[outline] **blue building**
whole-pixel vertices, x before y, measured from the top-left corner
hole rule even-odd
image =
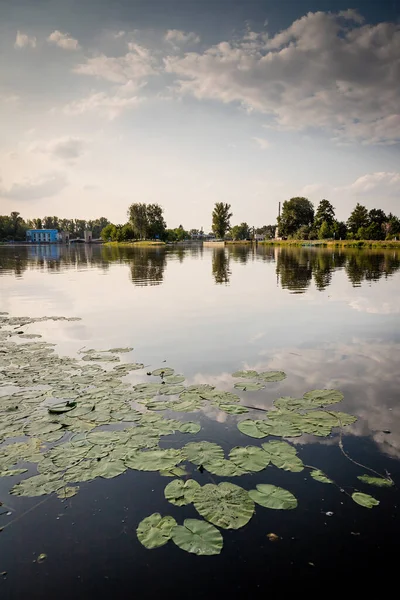
[[[26,233],[26,241],[33,243],[57,243],[59,240],[59,234],[57,229],[28,229]]]

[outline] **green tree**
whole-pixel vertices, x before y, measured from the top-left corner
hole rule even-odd
[[[345,222],[335,220],[333,226],[333,234],[335,238],[336,239],[341,240],[345,240],[347,235],[347,227]]]
[[[101,239],[105,242],[112,241],[115,239],[116,235],[116,229],[114,224],[110,223],[103,228],[100,235]]]
[[[358,203],[350,215],[347,221],[347,226],[349,233],[356,237],[360,228],[365,228],[369,225],[369,220],[368,211],[366,207]]]
[[[237,226],[232,227],[230,231],[233,239],[238,241],[241,240],[245,240],[251,238],[252,236],[251,230],[248,224],[244,222],[243,222],[239,225],[235,225]]]
[[[157,204],[148,204],[146,208],[147,217],[148,225],[148,236],[151,240],[156,238],[161,239],[165,237],[166,225],[165,221],[163,217],[163,210],[161,206]]]
[[[335,219],[335,212],[334,208],[330,202],[326,199],[322,199],[319,204],[316,211],[314,223],[316,229],[319,231],[323,223],[326,222],[328,226],[332,227]]]
[[[128,212],[128,217],[132,227],[135,237],[141,239],[146,239],[148,235],[149,227],[148,223],[147,208],[146,204],[142,203],[134,203],[129,206]]]
[[[230,211],[232,205],[223,202],[219,202],[215,204],[212,214],[212,229],[217,238],[223,239],[230,227],[230,218],[232,217],[232,213]]]
[[[274,237],[275,233],[276,225],[264,225],[264,226],[257,228],[256,227],[255,233],[259,235],[263,235],[265,239],[266,238],[270,239]]]
[[[320,227],[318,233],[318,238],[321,239],[327,239],[333,237],[333,233],[331,225],[327,221],[323,221],[323,222]]]
[[[310,226],[313,224],[314,218],[314,208],[311,202],[307,198],[301,197],[295,197],[283,203],[282,212],[281,216],[278,219],[279,232],[281,236],[286,237],[292,235],[303,225]]]

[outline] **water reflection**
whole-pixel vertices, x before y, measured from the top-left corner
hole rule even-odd
[[[230,254],[222,247],[217,248],[213,248],[212,263],[212,273],[216,284],[225,284],[229,283],[231,272],[229,268],[230,258]]]
[[[5,246],[0,248],[0,276],[11,273],[20,278],[29,269],[54,272],[70,269],[83,270],[94,266],[106,271],[112,263],[129,264],[131,283],[139,286],[158,285],[163,282],[165,270],[169,261],[184,262],[186,258],[211,260],[211,272],[216,284],[228,284],[232,276],[235,277],[235,270],[231,268],[231,262],[235,265],[243,265],[255,261],[275,264],[278,284],[293,293],[305,293],[313,282],[317,290],[322,291],[330,286],[335,272],[344,271],[353,287],[358,287],[365,283],[389,277],[400,269],[400,254],[398,250],[381,250],[337,249],[302,247],[282,247],[242,245],[234,245],[227,247],[205,248],[200,244],[153,247],[103,246],[81,244],[73,246],[50,245],[36,246]]]

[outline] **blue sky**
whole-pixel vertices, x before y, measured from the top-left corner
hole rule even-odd
[[[255,226],[275,222],[278,202],[302,194],[316,203],[323,197],[331,200],[340,219],[345,219],[356,202],[400,213],[400,4],[399,0],[346,2],[291,0],[201,0],[86,0],[82,2],[68,0],[0,1],[0,195],[1,213],[17,210],[27,217],[49,214],[87,219],[103,215],[116,222],[125,222],[127,205],[136,201],[161,203],[169,226],[209,227],[212,207],[215,201],[231,202],[235,223],[245,220]]]

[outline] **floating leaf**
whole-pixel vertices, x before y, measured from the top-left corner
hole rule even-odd
[[[247,419],[247,420],[242,421],[237,424],[237,428],[244,434],[254,438],[260,439],[268,436],[270,434],[266,430],[264,422],[265,421]]]
[[[266,387],[261,383],[257,382],[253,382],[243,383],[239,382],[234,384],[234,387],[243,391],[258,391],[264,388]]]
[[[249,412],[247,408],[239,404],[227,404],[219,403],[221,404],[217,404],[218,408],[222,411],[228,414],[244,414]]]
[[[314,406],[327,406],[342,401],[344,397],[340,391],[331,389],[324,389],[320,390],[314,390],[307,392],[303,395],[303,398],[313,403]]]
[[[182,423],[179,427],[179,431],[182,433],[189,433],[194,434],[198,433],[201,429],[201,427],[198,423],[190,422],[184,422],[186,423]]]
[[[0,477],[14,476],[22,474],[28,471],[28,469],[24,469],[22,468],[20,469],[10,469],[0,470]]]
[[[160,376],[165,377],[170,376],[174,374],[174,369],[168,367],[164,367],[152,371],[151,375],[156,376]]]
[[[48,412],[51,414],[60,414],[72,411],[74,409],[77,407],[77,403],[69,401],[65,403],[55,404],[48,407]]]
[[[232,374],[232,377],[239,378],[244,378],[253,379],[258,377],[258,372],[254,370],[239,370]]]
[[[167,376],[164,376],[164,379],[167,385],[173,385],[183,383],[181,382],[185,381],[185,377],[182,375],[171,375]]]
[[[366,474],[364,475],[358,476],[358,479],[364,482],[365,483],[379,487],[389,487],[393,486],[393,482],[389,479],[378,477],[370,476]]]
[[[272,464],[281,469],[294,472],[299,472],[303,470],[304,466],[301,460],[296,455],[296,449],[288,443],[281,441],[269,441],[271,442],[261,444],[263,449],[267,454]]]
[[[203,521],[195,519],[186,519],[183,526],[176,526],[172,532],[172,540],[177,546],[186,551],[201,556],[207,555],[207,556],[220,554],[223,546],[223,539],[221,533],[212,525]]]
[[[163,469],[159,471],[159,472],[161,476],[172,477],[179,477],[188,475],[187,471],[184,469],[180,467],[175,467],[171,469]]]
[[[187,391],[190,392],[200,394],[207,391],[211,391],[212,390],[216,387],[210,384],[194,384],[187,387]]]
[[[214,443],[205,441],[199,442],[192,442],[185,445],[182,449],[183,454],[186,459],[194,464],[199,465],[213,461],[217,459],[224,459],[224,454],[223,449],[218,445]]]
[[[313,469],[311,472],[311,477],[317,481],[324,483],[331,484],[334,482],[328,478],[323,472],[317,469]]]
[[[244,447],[234,447],[229,454],[229,459],[235,464],[246,471],[250,471],[257,472],[262,470],[270,463],[270,458],[264,450],[258,447],[252,446],[248,446]]]
[[[294,495],[287,490],[270,484],[258,484],[255,490],[250,490],[249,493],[250,498],[255,502],[265,507],[273,509],[283,509],[287,510],[297,508],[297,500]]]
[[[192,503],[196,492],[200,487],[197,481],[190,479],[184,482],[182,479],[178,479],[169,483],[166,487],[164,491],[164,495],[167,500],[173,504],[177,506],[183,506]]]
[[[283,380],[288,376],[282,371],[265,371],[267,372],[263,372],[259,373],[257,378],[263,380],[261,381],[270,382],[278,382]]]
[[[213,459],[212,461],[206,462],[202,465],[204,469],[214,475],[222,477],[231,477],[240,476],[246,474],[247,472],[229,460],[222,458],[219,459]]]
[[[170,516],[161,517],[160,513],[154,513],[140,522],[136,530],[138,539],[143,546],[148,549],[152,549],[160,547],[166,544],[171,538],[171,534],[173,529],[177,524],[174,518]]]
[[[62,499],[66,499],[70,498],[74,496],[78,493],[79,489],[79,486],[67,486],[58,491],[57,496],[58,498]]]
[[[180,450],[170,449],[158,449],[156,450],[152,450],[144,451],[134,450],[129,453],[125,459],[125,463],[128,468],[144,471],[154,471],[173,468],[182,460],[182,454]]]
[[[375,506],[379,505],[380,502],[370,495],[359,492],[353,492],[352,497],[353,501],[362,506],[367,508],[371,508]]]
[[[206,484],[197,491],[194,498],[194,505],[199,514],[216,526],[228,529],[238,529],[248,523],[252,516],[254,511],[254,502],[249,496],[247,491],[240,487],[227,482],[223,482],[218,485],[210,484]]]

